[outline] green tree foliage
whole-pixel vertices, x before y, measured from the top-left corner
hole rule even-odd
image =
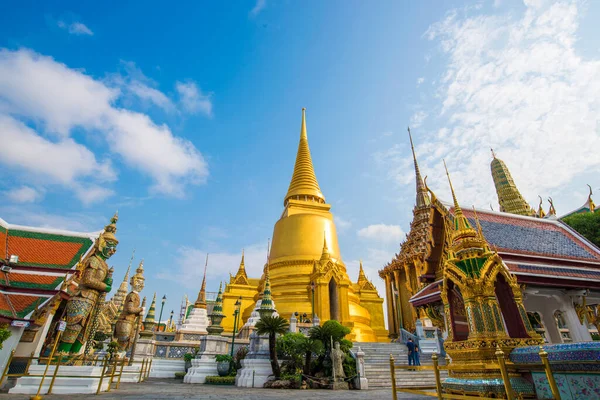
[[[2,346],[3,342],[7,340],[11,335],[11,333],[9,329],[8,330],[8,325],[4,324],[2,325],[0,325],[0,349],[2,349]]]
[[[283,335],[289,330],[289,323],[285,318],[278,316],[266,316],[261,318],[256,324],[255,327],[259,335],[268,335],[269,339],[269,349],[272,369],[276,378],[279,378],[281,374],[280,367],[278,361],[276,349],[276,338],[278,334]]]
[[[591,212],[587,212],[583,213],[575,214],[561,220],[597,246],[600,247],[600,212],[589,213]]]
[[[315,367],[315,372],[324,371],[327,375],[331,375],[331,369],[332,367],[330,358],[331,350],[331,345],[335,346],[336,341],[340,343],[340,348],[347,354],[353,343],[343,338],[351,332],[349,328],[342,325],[337,320],[330,320],[325,322],[322,326],[317,326],[310,329],[309,334],[311,339],[320,341],[324,347],[324,352],[319,355]]]
[[[278,355],[286,360],[284,364],[286,371],[290,374],[294,374],[301,367],[304,374],[309,375],[312,356],[314,355],[318,356],[322,354],[324,350],[323,344],[320,340],[307,337],[300,333],[288,333],[278,338],[276,347]]]

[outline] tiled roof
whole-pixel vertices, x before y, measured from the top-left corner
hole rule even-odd
[[[534,265],[520,264],[506,263],[510,271],[516,274],[531,275],[529,274],[538,275],[546,275],[557,279],[564,278],[588,279],[593,280],[600,281],[600,270],[597,271],[589,269],[570,267],[561,267],[541,265]]]
[[[0,285],[5,285],[17,288],[36,288],[50,290],[54,290],[62,283],[64,276],[23,273],[18,273],[19,270],[15,270],[9,274],[0,274]]]
[[[8,293],[0,293],[0,315],[11,318],[24,319],[38,306],[47,300],[49,297],[42,297],[38,295],[28,295]]]
[[[510,252],[538,256],[567,259],[587,260],[596,262],[600,261],[600,250],[574,233],[559,221],[541,219],[532,217],[518,216],[506,213],[477,210],[477,215],[480,221],[486,240],[493,246],[497,247],[500,252]],[[474,215],[472,210],[463,209],[464,214],[474,223]]]
[[[81,256],[87,252],[93,243],[90,238],[25,231],[11,229],[8,232],[7,254],[10,255],[14,254],[19,256],[19,263],[40,267],[45,267],[69,269],[78,261]]]
[[[99,233],[84,233],[63,231],[43,228],[36,228],[9,224],[0,218],[0,260],[4,261],[12,255],[18,256],[18,262],[11,265],[12,269],[11,273],[0,273],[0,316],[11,318],[26,318],[38,305],[42,303],[57,290],[64,279],[64,273],[58,275],[49,270],[72,270],[82,256],[90,250]]]
[[[442,281],[440,280],[435,282],[431,283],[411,297],[409,301],[413,306],[417,306],[428,303],[434,301],[440,300],[440,296]]]

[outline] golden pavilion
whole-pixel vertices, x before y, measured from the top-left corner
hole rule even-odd
[[[384,324],[383,301],[374,286],[366,277],[361,264],[358,281],[351,281],[341,255],[333,216],[318,183],[312,161],[308,142],[305,113],[303,108],[298,149],[292,178],[283,202],[284,209],[279,220],[275,223],[268,261],[264,268],[269,270],[272,295],[280,315],[288,319],[296,312],[309,315],[315,314],[321,321],[335,319],[352,330],[350,340],[362,342],[390,341]],[[260,279],[247,277],[243,255],[237,274],[231,277],[223,294],[223,312],[227,317],[221,322],[226,332],[233,332],[235,303],[240,300],[241,326],[250,316],[263,290],[265,272]]]

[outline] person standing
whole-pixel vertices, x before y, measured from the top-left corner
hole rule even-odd
[[[413,359],[415,367],[416,366],[420,366],[420,350],[418,346],[419,345],[415,345],[415,349],[413,355]]]
[[[408,366],[415,365],[415,360],[414,356],[415,350],[415,343],[411,340],[413,339],[409,338],[406,344],[406,345],[408,349]]]

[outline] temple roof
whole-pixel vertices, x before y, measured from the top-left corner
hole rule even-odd
[[[506,213],[483,210],[476,210],[486,240],[501,253],[514,253],[526,255],[548,257],[559,259],[587,260],[593,262],[600,262],[600,250],[571,228],[557,220],[542,219],[531,217],[513,215]],[[469,220],[474,221],[473,211],[463,209],[463,213]]]
[[[302,108],[302,117],[300,138],[293,175],[283,204],[286,205],[288,200],[296,197],[302,200],[306,196],[310,199],[314,199],[321,203],[325,203],[325,199],[321,191],[315,174],[308,143],[305,115],[305,108]]]
[[[25,226],[10,224],[0,218],[0,261],[10,266],[12,271],[5,273],[0,273],[0,316],[6,317],[10,319],[24,319],[39,306],[60,291],[60,286],[65,279],[66,271],[74,269],[81,258],[90,251],[93,246],[94,242],[101,232],[85,233]],[[13,255],[18,256],[18,263],[11,263],[9,259]]]

